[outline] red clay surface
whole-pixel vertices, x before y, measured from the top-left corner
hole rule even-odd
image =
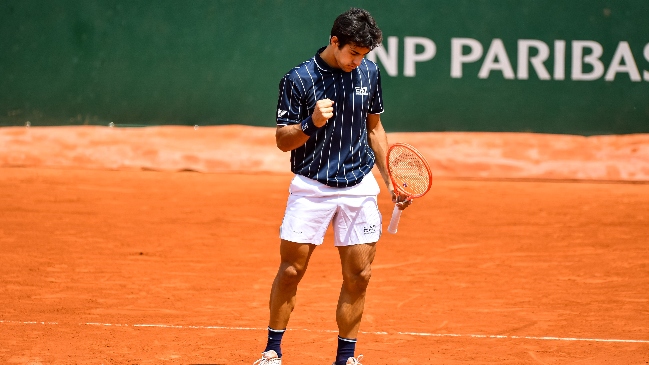
[[[276,148],[274,141],[275,128],[230,125],[203,127],[164,126],[141,128],[113,128],[97,126],[23,127],[0,127],[0,167],[35,167],[134,170],[182,171],[187,170],[203,172],[260,171],[284,173],[291,168],[287,156]],[[389,133],[389,141],[412,143],[430,161],[436,177],[546,179],[616,181],[649,181],[649,134],[594,136],[555,135],[524,133],[468,133],[456,132],[432,133]]]
[[[0,363],[16,364],[252,364],[264,347],[268,294],[278,263],[278,232],[291,175],[146,171],[118,171],[67,169],[0,167]],[[649,364],[649,184],[487,181],[436,179],[430,193],[405,212],[397,235],[385,233],[380,241],[357,348],[366,365],[433,364]],[[331,364],[336,345],[335,306],[341,278],[337,255],[329,233],[325,245],[317,249],[298,293],[298,302],[283,343],[284,364]],[[392,208],[385,191],[380,197],[380,207],[386,222]]]

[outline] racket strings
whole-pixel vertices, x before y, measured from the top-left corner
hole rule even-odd
[[[431,180],[427,165],[419,156],[410,150],[405,148],[396,148],[390,153],[389,160],[389,167],[394,183],[399,186],[394,187],[411,196],[419,196],[425,194],[428,190],[431,183]]]

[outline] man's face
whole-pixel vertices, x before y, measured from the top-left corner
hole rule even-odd
[[[366,47],[361,47],[357,46],[352,43],[347,44],[341,48],[339,48],[339,44],[337,39],[334,35],[331,40],[334,45],[334,56],[339,68],[346,72],[350,72],[360,65],[363,59],[370,51],[370,49]]]

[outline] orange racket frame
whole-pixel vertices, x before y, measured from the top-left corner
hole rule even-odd
[[[387,170],[394,189],[401,195],[406,195],[408,200],[421,197],[429,191],[432,185],[432,173],[429,165],[423,155],[412,146],[405,143],[396,143],[389,147],[386,157]],[[410,171],[405,172],[402,168],[399,172],[394,164],[393,159],[398,158],[402,155],[393,155],[400,150],[408,154],[407,163]],[[387,231],[391,233],[396,233],[400,217],[403,211],[395,204],[391,220]],[[424,180],[423,183],[417,180]],[[425,183],[427,185],[421,186]]]

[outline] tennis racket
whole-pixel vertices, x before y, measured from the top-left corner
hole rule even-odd
[[[429,166],[425,159],[413,146],[403,143],[396,143],[389,148],[387,154],[387,170],[395,191],[407,196],[407,200],[421,197],[430,190],[432,182],[432,174]],[[387,231],[395,235],[397,231],[398,224],[403,211],[395,204],[391,220]]]

